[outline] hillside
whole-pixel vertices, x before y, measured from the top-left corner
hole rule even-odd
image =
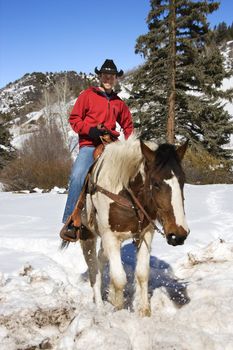
[[[0,90],[0,100],[1,98],[0,112],[10,114],[13,119],[17,117],[21,118],[27,114],[39,110],[44,107],[48,102],[51,103],[57,102],[62,92],[64,97],[64,92],[66,100],[76,96],[89,82],[94,76],[87,77],[85,74],[72,71],[67,72],[53,73],[47,73],[35,72],[31,74],[26,74],[21,78],[9,84]],[[46,99],[49,95],[50,100]]]
[[[75,99],[80,92],[96,80],[93,74],[88,76],[86,74],[69,71],[70,72],[48,73],[35,72],[31,74],[26,74],[21,78],[9,84],[0,90],[0,120],[5,121],[11,125],[10,129],[13,136],[13,145],[19,147],[22,141],[29,134],[37,130],[39,123],[44,119],[53,118],[66,120],[68,112]]]

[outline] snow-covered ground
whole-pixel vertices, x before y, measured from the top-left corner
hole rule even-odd
[[[108,350],[172,350],[233,350],[233,207],[233,185],[219,185],[195,186],[187,185],[185,191],[185,206],[191,233],[183,246],[173,247],[168,245],[162,236],[155,234],[151,255],[150,291],[151,295],[152,314],[151,318],[141,318],[130,308],[133,288],[133,273],[135,261],[135,250],[130,240],[126,242],[122,250],[122,258],[129,280],[126,290],[127,308],[121,311],[115,311],[107,301],[102,312],[97,312],[92,300],[92,291],[88,280],[86,268],[79,243],[73,244],[65,251],[59,251],[60,240],[58,234],[61,227],[60,221],[66,198],[64,194],[48,193],[20,194],[0,192],[0,350],[28,349],[89,350],[95,349]]]

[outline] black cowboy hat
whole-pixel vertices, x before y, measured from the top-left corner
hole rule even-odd
[[[105,73],[116,74],[117,77],[121,77],[124,73],[123,70],[118,71],[116,66],[113,60],[107,58],[101,67],[99,71],[96,66],[95,69],[95,73],[98,75],[102,74],[100,73]]]

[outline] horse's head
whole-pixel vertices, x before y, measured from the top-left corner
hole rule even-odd
[[[162,225],[168,244],[175,246],[183,244],[189,232],[185,217],[184,206],[184,199],[183,190],[185,178],[184,173],[182,169],[181,162],[187,148],[188,142],[184,144],[176,149],[175,146],[168,144],[162,144],[154,152],[141,141],[141,148],[145,161],[145,190],[147,206],[154,217],[156,217]]]

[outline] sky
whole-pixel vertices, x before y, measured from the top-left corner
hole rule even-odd
[[[39,72],[56,72],[70,70],[87,73],[94,72],[95,66],[100,67],[106,58],[114,59],[118,69],[129,70],[139,65],[143,60],[141,56],[135,54],[134,49],[137,37],[147,32],[146,18],[150,9],[150,0],[120,0],[116,1],[96,0],[0,0],[0,88],[13,81],[20,78],[26,73]],[[210,16],[209,20],[212,27],[220,22],[224,21],[228,24],[233,23],[233,2],[229,0],[222,0],[219,10]]]

